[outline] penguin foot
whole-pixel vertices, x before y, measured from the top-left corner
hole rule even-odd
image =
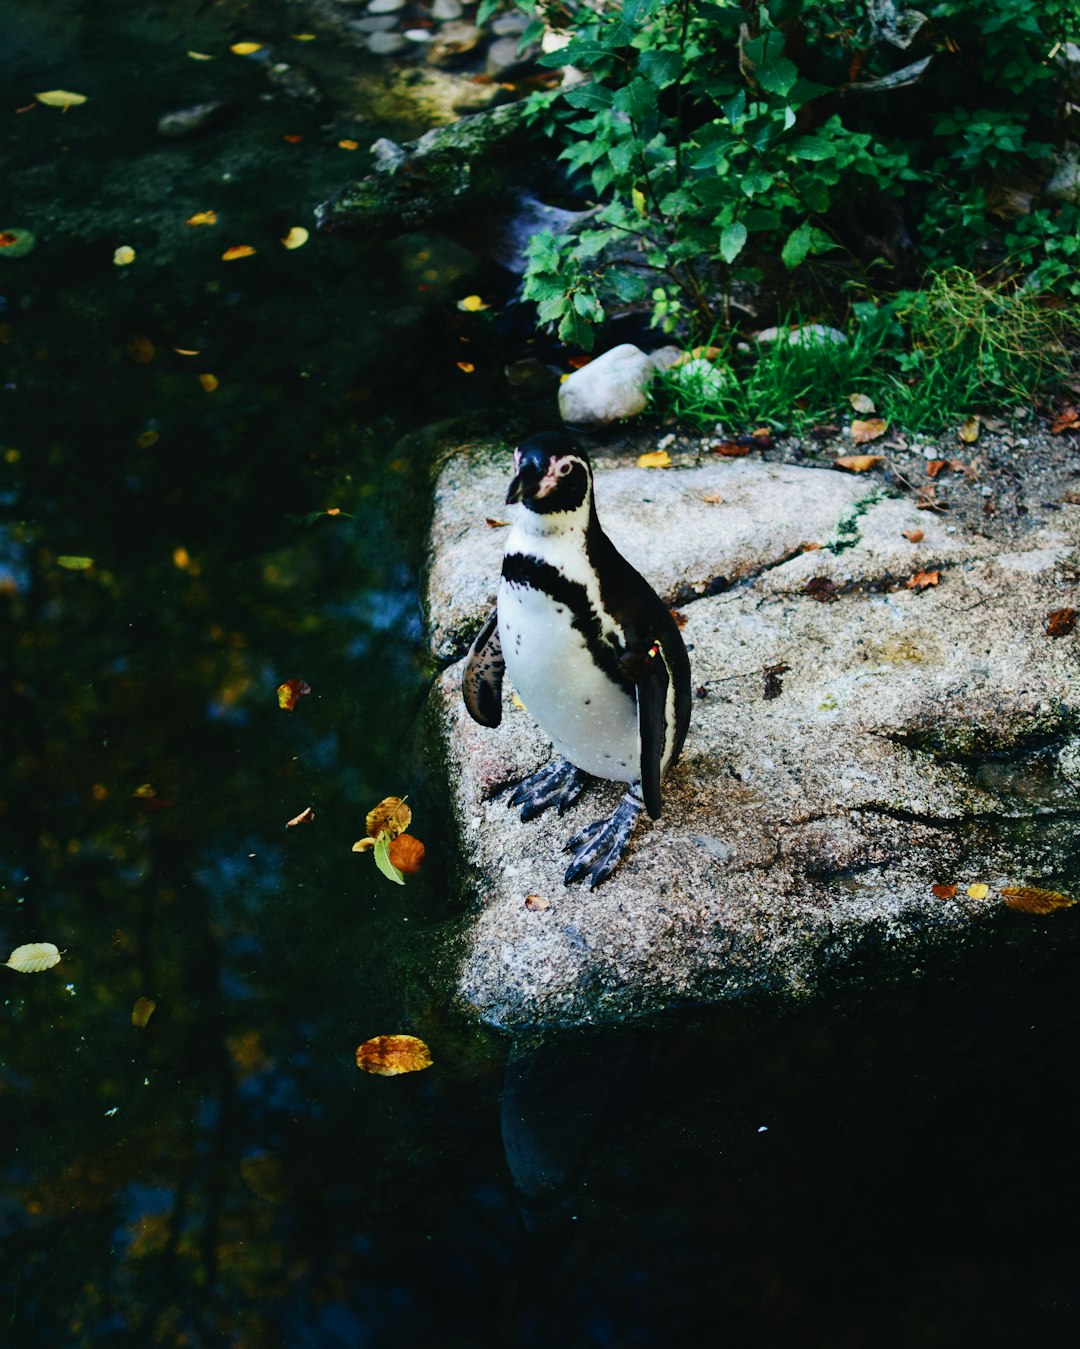
[[[557,756],[552,762],[517,785],[508,799],[508,805],[521,806],[520,817],[522,821],[529,821],[551,806],[555,806],[560,817],[577,800],[586,783],[587,775],[561,756]]]
[[[567,843],[564,850],[574,854],[574,859],[565,874],[564,883],[568,885],[588,876],[590,889],[594,889],[610,875],[622,857],[644,803],[632,791],[628,790],[611,816],[588,825]]]

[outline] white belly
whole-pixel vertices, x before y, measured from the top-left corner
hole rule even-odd
[[[572,612],[537,590],[501,582],[498,599],[498,624],[502,649],[511,682],[528,711],[552,741],[556,751],[585,772],[607,779],[634,783],[640,777],[640,754],[635,700],[595,667],[583,635],[572,626]]]

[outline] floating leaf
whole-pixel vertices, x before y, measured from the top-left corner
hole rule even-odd
[[[667,450],[662,449],[645,453],[639,456],[636,462],[639,468],[665,468],[671,465],[672,461],[671,457]]]
[[[931,891],[938,899],[950,899],[956,896],[957,887],[956,883],[947,884],[943,883],[938,883],[931,886]]]
[[[701,498],[702,501],[708,504],[721,504],[725,501],[723,495],[719,493],[710,493],[708,494],[704,494]]]
[[[214,374],[207,372],[203,372],[198,375],[198,380],[200,385],[205,392],[211,393],[217,390],[220,382]]]
[[[276,690],[279,706],[289,712],[293,711],[300,697],[310,694],[311,690],[310,686],[302,679],[290,679],[279,685]]]
[[[973,883],[967,887],[967,892],[968,897],[974,900],[983,900],[989,895],[989,886],[984,883]]]
[[[404,878],[401,872],[390,859],[389,853],[390,836],[384,831],[379,833],[375,840],[374,851],[375,863],[380,872],[393,882],[404,885]]]
[[[244,56],[251,55],[263,49],[263,44],[257,42],[247,41],[241,41],[230,45],[230,51],[238,55]]]
[[[1070,608],[1063,608],[1050,612],[1044,621],[1044,628],[1047,635],[1055,638],[1071,634],[1075,628],[1078,615],[1078,610]]]
[[[388,796],[369,812],[365,822],[368,834],[375,839],[382,832],[386,832],[391,840],[406,831],[412,820],[412,811],[405,799],[395,796]]]
[[[14,971],[22,973],[33,973],[42,972],[58,964],[61,958],[59,950],[53,943],[39,942],[19,946],[11,954],[6,964]]]
[[[291,250],[298,249],[308,242],[310,236],[308,230],[302,227],[294,226],[288,231],[287,235],[282,238],[281,242],[286,249]]]
[[[958,430],[958,437],[963,443],[972,444],[977,440],[980,433],[981,423],[979,416],[971,415],[965,418]]]
[[[0,256],[11,258],[24,256],[32,250],[36,242],[34,234],[30,231],[22,228],[14,227],[0,230]]]
[[[854,410],[859,413],[865,415],[873,414],[877,409],[872,399],[864,394],[854,393],[850,395],[848,400]]]
[[[218,217],[216,212],[211,210],[197,212],[186,219],[186,224],[193,227],[202,227],[215,225],[218,221]]]
[[[835,458],[833,467],[854,473],[863,473],[880,466],[885,462],[883,456],[877,455],[854,455]]]
[[[478,312],[486,310],[491,307],[482,300],[479,295],[472,294],[465,297],[457,302],[457,308],[462,311],[467,312]]]
[[[313,808],[309,806],[286,823],[286,828],[290,828],[301,824],[310,822],[314,820],[315,816]]]
[[[297,144],[303,141],[303,136],[299,134],[294,134],[284,133],[282,139],[286,142],[292,144]]]
[[[348,151],[354,151],[359,149],[359,142],[349,139],[343,139],[338,142],[338,147]]]
[[[154,342],[147,335],[140,333],[135,333],[128,338],[125,344],[125,352],[130,359],[136,363],[143,364],[149,364],[155,359],[156,349]]]
[[[139,448],[149,448],[156,444],[160,438],[160,433],[155,430],[148,430],[140,433],[136,439],[136,443]]]
[[[475,367],[474,363],[466,361],[459,361],[455,363],[459,369],[465,373],[472,373],[475,371]]]
[[[535,912],[545,911],[551,907],[550,901],[543,897],[537,894],[529,894],[524,901],[526,909]]]
[[[256,251],[251,245],[242,244],[231,246],[225,250],[222,256],[222,260],[227,261],[236,260],[254,255]]]
[[[65,111],[69,108],[84,104],[87,100],[87,96],[64,90],[53,90],[34,94],[37,101],[47,106],[60,108]]]
[[[186,55],[191,59],[201,61],[209,61],[215,59],[212,55],[192,50],[187,50]]]
[[[136,254],[134,248],[128,245],[123,245],[116,248],[114,252],[113,259],[114,265],[121,266],[126,266],[131,264],[135,260]]]
[[[851,436],[856,444],[861,444],[878,439],[887,431],[889,423],[886,419],[878,418],[864,420],[854,419],[851,424]]]
[[[377,1036],[364,1042],[356,1049],[356,1063],[363,1071],[382,1076],[389,1076],[426,1069],[433,1064],[428,1046],[415,1036],[398,1034]]]
[[[94,565],[94,559],[90,557],[74,555],[61,555],[56,558],[57,565],[66,570],[77,571],[87,571]]]
[[[151,783],[144,783],[137,787],[131,794],[133,799],[141,799],[145,800],[155,798],[157,794],[155,789]]]
[[[1041,915],[1075,905],[1078,901],[1058,892],[1039,888],[1022,886],[1023,887],[1003,887],[1000,892],[1007,906],[1019,912],[1035,915]]]
[[[142,1029],[146,1027],[156,1007],[156,1002],[152,999],[144,996],[136,999],[131,1012],[131,1023],[137,1028]]]
[[[185,357],[193,357],[199,355],[200,351],[196,349],[189,349],[173,348],[175,353]]]
[[[907,538],[912,543],[916,544],[922,541],[925,536],[923,530],[918,528],[902,531],[903,537]]]
[[[412,834],[402,833],[397,837],[388,846],[388,860],[403,875],[416,874],[421,869],[426,851],[425,845]]]
[[[299,33],[290,35],[294,41],[307,42],[316,40],[316,34],[310,33]]]
[[[920,571],[911,576],[906,583],[909,590],[920,589],[938,585],[940,580],[940,571],[934,570],[932,571]]]

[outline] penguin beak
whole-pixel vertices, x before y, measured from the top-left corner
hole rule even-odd
[[[539,467],[533,462],[525,459],[520,466],[520,470],[511,482],[506,498],[506,504],[515,504],[535,498],[539,491],[543,475]]]

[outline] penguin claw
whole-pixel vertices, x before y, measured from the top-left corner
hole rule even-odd
[[[564,875],[564,883],[568,885],[587,877],[592,891],[609,877],[622,857],[644,803],[631,792],[627,792],[611,816],[594,822],[583,829],[566,844],[564,851],[574,853],[574,858]]]
[[[523,823],[533,819],[550,806],[555,806],[559,815],[563,815],[579,797],[585,785],[587,775],[563,757],[559,756],[543,768],[521,781],[513,790],[508,799],[509,806],[521,806],[520,817]]]

